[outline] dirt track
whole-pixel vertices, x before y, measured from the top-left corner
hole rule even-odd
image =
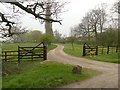
[[[101,72],[103,73],[99,75],[89,79],[83,81],[77,82],[61,87],[62,88],[118,88],[118,64],[107,63],[105,62],[101,62],[90,60],[87,59],[74,57],[64,53],[63,50],[64,46],[60,45],[58,45],[58,47],[56,49],[52,50],[48,53],[48,59],[51,60],[66,64],[78,65],[83,66],[83,67],[93,69]]]

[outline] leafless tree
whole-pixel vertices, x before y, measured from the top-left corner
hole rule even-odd
[[[112,12],[110,21],[111,23],[111,27],[114,28],[118,28],[118,26],[120,26],[119,24],[120,20],[120,0],[116,0],[116,3],[115,1],[111,9],[111,14]]]
[[[90,20],[91,27],[93,31],[95,34],[96,42],[97,40],[98,35],[97,31],[98,27],[97,29],[99,20],[100,17],[99,10],[93,9],[90,13],[90,17],[91,15]]]
[[[107,15],[106,10],[107,5],[103,3],[103,5],[102,3],[100,7],[98,7],[100,16],[98,24],[99,24],[100,32],[101,34],[103,31],[105,22],[107,21],[107,17],[106,19]]]
[[[9,5],[13,6],[13,8],[16,13],[20,11],[20,10],[32,15],[37,19],[39,19],[42,24],[44,22],[47,21],[51,23],[54,22],[57,22],[61,24],[61,20],[62,21],[59,17],[58,19],[58,16],[61,12],[62,8],[64,7],[65,3],[58,2],[57,0],[52,0],[49,4],[48,0],[33,0],[35,1],[29,0],[22,0],[18,2],[0,2],[2,3],[11,4]],[[11,27],[15,24],[16,24],[15,22],[8,19],[3,12],[0,12],[1,21],[1,25],[4,21],[5,24],[4,27],[7,26],[7,27],[6,31],[7,29],[9,33],[10,34],[6,36],[10,36],[9,37],[13,35],[11,32]],[[50,8],[50,13],[48,14],[46,14],[46,12],[48,9],[49,8],[45,6],[48,5]],[[47,16],[50,16],[50,18],[47,18]],[[3,29],[2,31],[4,31]]]
[[[113,12],[120,14],[120,0],[116,0],[116,1],[113,6],[112,9]]]
[[[83,17],[82,22],[82,27],[80,28],[82,28],[84,32],[84,36],[88,35],[86,36],[88,36],[88,40],[90,40],[91,28],[90,23],[90,19],[89,12],[88,15],[87,13],[85,17]]]
[[[97,43],[98,35],[99,29],[102,34],[103,30],[104,27],[103,27],[105,23],[106,19],[106,12],[104,8],[98,8],[96,9],[92,9],[94,10],[90,11],[89,16],[90,16],[90,20],[89,23],[90,21],[90,26],[95,35],[96,41]]]
[[[100,7],[93,9],[86,14],[85,17],[84,16],[81,22],[81,23],[74,27],[74,31],[75,31],[77,36],[79,36],[82,40],[86,40],[90,41],[91,37],[93,37],[94,36],[97,43],[98,33],[99,32],[101,32],[102,34],[104,27],[104,25],[106,21],[106,15],[107,17],[106,11],[104,7],[104,4],[102,4],[102,7]]]

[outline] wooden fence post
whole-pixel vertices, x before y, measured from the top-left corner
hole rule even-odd
[[[32,51],[32,56],[31,57],[33,62],[33,57],[34,53]]]
[[[83,56],[86,56],[86,48],[84,43],[83,48]]]
[[[44,44],[43,47],[43,60],[47,60],[47,48]]]
[[[118,46],[116,46],[116,54],[118,51]]]
[[[98,55],[98,46],[96,46],[96,55]]]
[[[107,48],[107,54],[109,54],[109,45]]]
[[[18,45],[18,63],[20,63],[20,47]]]
[[[7,52],[5,52],[5,61],[7,61]]]

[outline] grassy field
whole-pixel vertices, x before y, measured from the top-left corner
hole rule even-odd
[[[34,47],[38,45],[40,43],[3,43],[1,49],[2,47],[2,51],[9,50],[7,51],[12,50],[13,50],[17,51],[18,49],[18,45],[21,46],[30,47]],[[49,45],[47,49],[48,51],[52,49],[57,47],[57,46],[52,44],[50,45]]]
[[[71,44],[64,44],[64,48],[65,46],[64,51],[65,52],[69,54],[77,57],[81,57],[82,55],[82,50],[83,52],[82,48],[82,45],[76,44],[74,44],[74,48],[73,49]]]
[[[83,58],[89,58],[87,59],[94,60],[101,61],[115,63],[120,63],[119,56],[118,58],[118,53],[111,53],[113,54],[108,54],[107,56],[107,54],[95,56],[95,57],[86,56]],[[83,49],[82,51],[83,46],[78,44],[74,44],[74,49],[73,49],[71,44],[64,44],[65,48],[64,47],[64,52],[65,52],[71,55],[78,57],[83,57],[82,55]]]
[[[3,65],[2,66],[3,75],[2,80],[2,88],[13,88],[12,90],[15,88],[53,88],[68,84],[74,82],[84,80],[88,78],[93,77],[95,75],[101,74],[100,73],[89,69],[83,68],[82,73],[83,74],[73,74],[72,71],[73,66],[69,65],[66,65],[50,61],[40,62],[39,60],[37,61],[32,61],[22,62],[19,64],[15,62],[2,62]],[[17,50],[17,45],[24,46],[35,46],[38,44],[36,43],[23,43],[19,44],[18,43],[14,44],[3,44],[2,47],[3,50]],[[52,45],[48,47],[48,51],[56,47],[56,45]]]
[[[35,63],[37,62],[32,63],[28,62],[24,63],[21,63],[19,67],[16,64],[8,62],[9,63],[4,63],[8,65],[5,66],[9,66],[12,67],[8,69],[12,71],[10,71],[8,76],[4,76],[3,79],[3,83],[2,81],[3,87],[4,88],[53,88],[57,87],[70,83],[77,81],[83,80],[91,77],[98,74],[98,72],[92,70],[86,69],[85,68],[82,70],[82,74],[73,74],[72,71],[72,67],[74,67],[70,65],[66,65],[54,62],[48,61],[44,62],[46,63],[41,63],[39,62]]]

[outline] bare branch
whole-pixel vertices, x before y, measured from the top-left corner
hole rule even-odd
[[[48,21],[55,22],[59,22],[61,25],[61,20],[48,19],[45,18],[40,16],[39,14],[34,13],[34,11],[33,11],[29,8],[25,7],[21,4],[18,2],[7,2],[17,6],[28,13],[34,15],[36,19],[37,18],[42,19]]]

